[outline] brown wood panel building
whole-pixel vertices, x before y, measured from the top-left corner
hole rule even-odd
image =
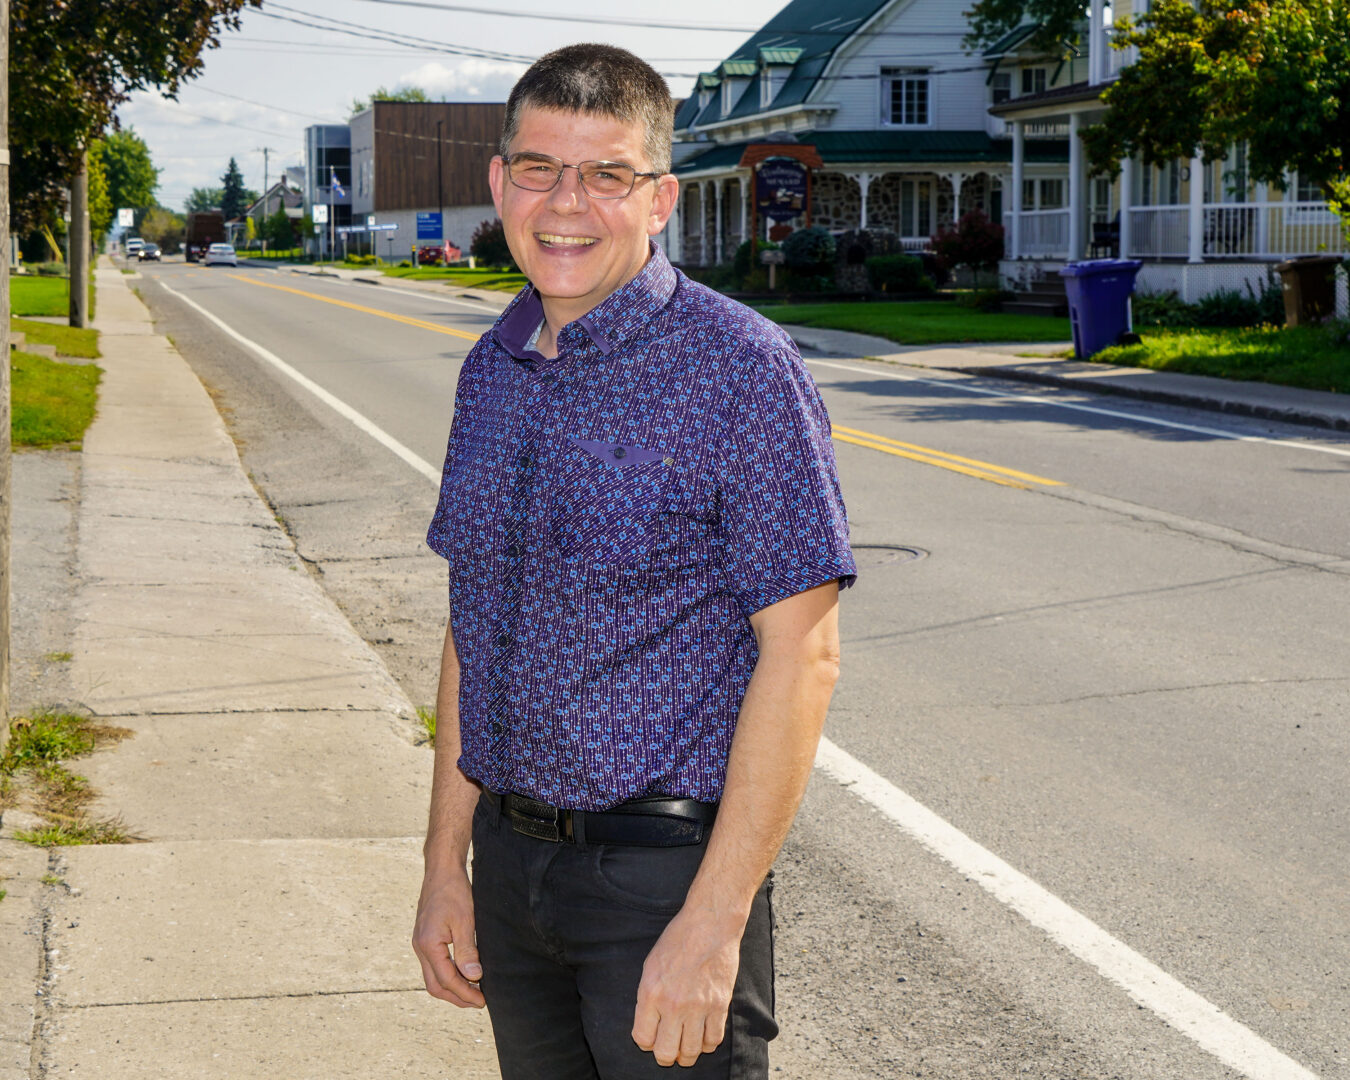
[[[353,119],[353,150],[356,146],[358,128],[369,127],[370,144],[373,148],[373,209],[377,212],[491,204],[488,182],[488,165],[497,148],[505,116],[505,103],[432,103],[375,101],[366,117],[364,113]],[[440,164],[438,191],[437,153]]]

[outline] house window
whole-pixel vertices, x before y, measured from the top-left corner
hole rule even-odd
[[[882,67],[881,74],[883,123],[896,126],[915,127],[929,127],[931,99],[930,80],[927,72],[921,69]]]
[[[1012,76],[1010,72],[996,72],[991,80],[992,104],[997,105],[1009,101],[1012,96]]]
[[[901,236],[910,238],[931,236],[932,230],[931,182],[926,180],[902,180],[901,185],[900,209],[901,213]]]
[[[1047,69],[1042,67],[1024,68],[1021,72],[1021,92],[1023,96],[1031,94],[1042,93],[1047,89]]]
[[[1295,201],[1301,203],[1320,203],[1325,201],[1325,193],[1321,184],[1305,178],[1301,175],[1297,175],[1296,181],[1291,188],[1295,195]]]
[[[1102,177],[1093,179],[1093,209],[1098,212],[1107,215],[1111,213],[1112,184],[1110,179]]]
[[[733,105],[732,88],[731,82],[729,79],[722,82],[721,115],[724,117],[730,113]]]
[[[1023,183],[1021,205],[1022,210],[1027,211],[1036,209],[1036,181],[1033,179],[1024,179]]]
[[[1064,198],[1064,190],[1065,184],[1063,179],[1041,179],[1040,184],[1040,209],[1052,209],[1061,208],[1065,205]]]

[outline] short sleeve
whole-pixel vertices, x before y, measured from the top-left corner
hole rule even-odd
[[[839,580],[842,588],[853,584],[856,573],[825,407],[814,382],[794,348],[749,357],[728,397],[713,455],[717,465],[721,562],[730,589],[747,615],[828,581]]]

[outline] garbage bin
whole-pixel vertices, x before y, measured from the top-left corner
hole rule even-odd
[[[1071,263],[1061,269],[1060,274],[1064,276],[1076,357],[1085,359],[1114,344],[1125,334],[1132,330],[1130,299],[1141,262],[1137,260],[1103,259]]]
[[[1337,256],[1319,256],[1304,256],[1276,264],[1275,269],[1281,274],[1282,288],[1286,314],[1286,325],[1291,327],[1319,322],[1335,314],[1335,268],[1342,260]]]

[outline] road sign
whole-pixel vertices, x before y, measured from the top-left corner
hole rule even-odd
[[[325,204],[317,203],[312,206],[312,220],[315,225],[327,224],[329,220],[329,207]]]
[[[118,213],[118,226],[124,228],[130,228],[134,227],[134,216],[135,212],[133,208],[119,208]]]
[[[367,227],[369,231],[397,231],[399,227],[397,223],[375,224],[371,223]]]
[[[363,225],[347,226],[340,226],[336,228],[337,234],[342,235],[356,233],[363,233],[367,231],[367,227]]]
[[[443,214],[439,212],[420,212],[416,214],[417,240],[440,240],[443,235]]]
[[[373,213],[367,216],[366,223],[368,227],[373,227],[376,223],[376,217]]]

